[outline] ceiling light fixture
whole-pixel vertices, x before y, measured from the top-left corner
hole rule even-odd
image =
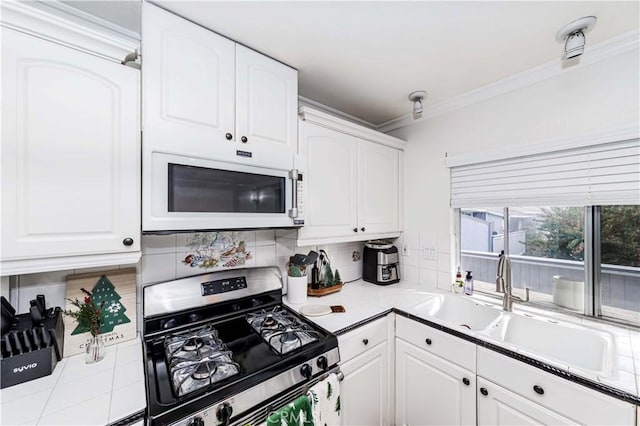
[[[595,16],[586,16],[571,22],[560,29],[556,35],[556,40],[560,43],[564,43],[564,48],[562,56],[563,59],[569,59],[577,57],[583,54],[586,41],[585,34],[591,30],[595,26],[597,19]]]
[[[423,110],[423,105],[422,101],[427,95],[426,91],[421,90],[412,92],[409,96],[409,100],[413,103],[413,115],[414,119],[421,118]]]

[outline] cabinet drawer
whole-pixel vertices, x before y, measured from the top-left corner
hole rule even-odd
[[[416,346],[441,357],[472,372],[476,372],[476,345],[428,326],[401,316],[397,316],[396,325],[396,337],[400,338]]]
[[[487,349],[478,347],[478,370],[477,374],[533,402],[556,412],[581,424],[606,425],[633,425],[635,417],[634,406],[630,404],[545,372],[539,369]]]
[[[356,329],[338,337],[339,348],[341,361],[343,363],[371,348],[387,340],[387,326],[388,316],[362,326]]]

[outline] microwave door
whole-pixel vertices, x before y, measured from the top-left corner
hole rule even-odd
[[[169,212],[204,213],[284,213],[286,200],[285,185],[285,178],[277,176],[264,175],[175,164],[169,164]]]

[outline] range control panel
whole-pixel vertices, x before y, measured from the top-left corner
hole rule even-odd
[[[246,277],[242,276],[238,277],[211,281],[202,283],[202,295],[204,296],[222,293],[247,288],[247,284]]]

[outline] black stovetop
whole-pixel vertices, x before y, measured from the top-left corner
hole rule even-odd
[[[293,311],[277,303],[261,304],[254,300],[234,301],[235,307],[225,306],[218,306],[213,319],[209,321],[199,320],[192,324],[188,323],[189,319],[202,318],[203,312],[180,312],[169,318],[159,318],[145,323],[145,330],[153,331],[145,338],[145,358],[149,411],[153,424],[168,424],[190,414],[206,408],[217,402],[243,391],[329,350],[337,347],[337,338],[330,333],[310,323]],[[240,370],[238,374],[182,396],[176,395],[171,384],[170,373],[167,365],[164,346],[164,337],[172,333],[198,328],[211,325],[218,332],[218,336],[233,354],[233,361],[239,364]],[[318,340],[282,355],[278,354],[251,326],[246,320],[246,314],[264,309],[269,311],[275,308],[283,309],[319,333]],[[186,324],[178,325],[162,332],[152,330],[159,330],[173,318],[182,318]],[[260,305],[258,309],[254,308],[256,304]],[[168,324],[177,324],[177,320]]]

